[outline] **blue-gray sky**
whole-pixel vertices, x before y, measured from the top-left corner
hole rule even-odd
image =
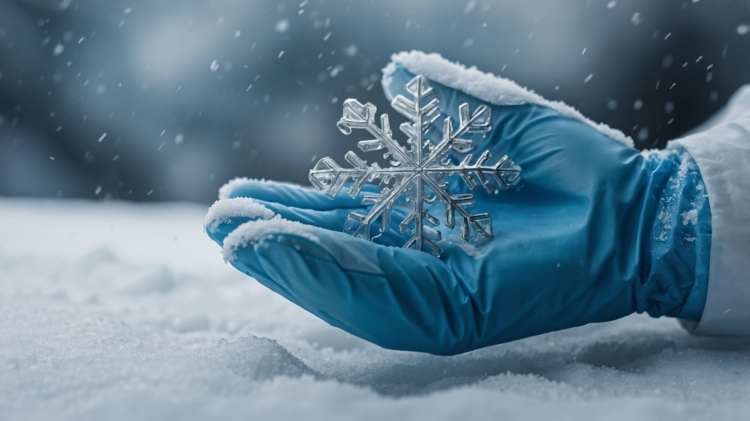
[[[450,59],[507,77],[552,99],[566,101],[593,119],[618,128],[634,138],[640,148],[658,146],[699,124],[723,105],[736,88],[750,81],[750,26],[750,1],[544,0],[433,2],[410,0],[348,1],[134,0],[31,0],[0,2],[0,195],[109,198],[129,200],[186,200],[210,202],[221,184],[235,176],[268,178],[304,183],[314,158],[329,155],[339,160],[357,143],[336,129],[343,99],[353,97],[376,104],[381,111],[389,111],[380,89],[380,70],[395,51],[414,49],[437,52]]]

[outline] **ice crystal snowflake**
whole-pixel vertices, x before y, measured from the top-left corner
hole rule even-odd
[[[455,225],[455,212],[459,214],[461,221],[461,237],[468,242],[471,238],[471,229],[488,240],[493,237],[491,217],[488,213],[471,214],[465,209],[475,202],[472,194],[452,194],[444,178],[458,174],[470,189],[476,189],[480,184],[490,193],[513,186],[518,182],[521,169],[506,155],[493,165],[484,165],[491,157],[490,151],[484,151],[472,166],[472,141],[460,137],[468,133],[487,133],[490,129],[490,108],[483,104],[470,114],[468,103],[459,105],[459,127],[454,130],[451,117],[444,118],[442,140],[435,145],[423,137],[440,116],[439,103],[436,97],[424,104],[434,92],[424,77],[419,75],[406,84],[406,91],[414,97],[412,101],[399,94],[391,103],[392,107],[411,121],[401,125],[400,130],[407,135],[408,150],[393,139],[387,114],[381,114],[379,127],[375,122],[376,108],[372,103],[363,104],[352,98],[344,102],[343,116],[336,124],[344,134],[350,134],[353,129],[364,129],[376,138],[358,142],[359,148],[365,152],[385,149],[384,158],[390,158],[391,167],[381,168],[376,162],[369,165],[350,150],[344,157],[353,167],[344,169],[329,157],[322,158],[309,173],[310,182],[319,190],[325,190],[328,197],[333,199],[350,180],[349,196],[355,199],[366,183],[378,183],[381,187],[380,194],[365,194],[362,204],[373,205],[367,213],[352,212],[348,216],[343,230],[360,238],[371,240],[372,225],[380,218],[380,233],[390,229],[392,209],[396,200],[405,192],[412,205],[411,213],[398,225],[402,233],[413,225],[413,234],[403,247],[424,250],[427,245],[435,256],[440,256],[441,250],[437,243],[442,237],[440,232],[427,227],[439,225],[439,220],[425,209],[425,203],[431,204],[437,199],[445,208],[445,225],[452,230]],[[452,165],[447,156],[451,149],[460,154],[467,154],[458,165]],[[490,180],[496,181],[494,188]]]

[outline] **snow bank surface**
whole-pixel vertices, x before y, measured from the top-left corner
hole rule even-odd
[[[279,297],[219,260],[220,249],[207,238],[201,227],[206,208],[189,204],[156,205],[0,199],[0,419],[5,420],[206,420],[273,419],[277,420],[388,419],[410,420],[521,419],[590,420],[743,419],[750,409],[750,340],[690,337],[672,320],[652,320],[642,315],[615,322],[572,329],[448,358],[383,350],[327,325]]]
[[[552,108],[564,116],[584,122],[604,134],[629,146],[633,146],[633,140],[620,131],[601,123],[596,123],[583,116],[580,112],[563,102],[547,100],[534,92],[520,86],[511,80],[480,71],[475,67],[467,68],[460,64],[451,62],[436,53],[424,53],[416,50],[409,52],[403,52],[395,54],[391,57],[391,62],[384,70],[383,83],[387,85],[390,76],[395,69],[395,63],[400,63],[413,74],[420,74],[443,85],[459,90],[489,103],[497,105],[509,105],[534,104]]]

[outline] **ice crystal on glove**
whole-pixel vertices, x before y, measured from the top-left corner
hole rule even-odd
[[[445,178],[458,175],[472,191],[481,185],[490,193],[513,186],[519,181],[520,169],[508,156],[503,156],[496,164],[485,165],[491,158],[490,151],[484,151],[472,165],[472,141],[461,136],[471,133],[486,133],[490,131],[490,108],[483,104],[471,113],[468,104],[460,104],[458,126],[455,130],[450,116],[443,119],[443,139],[435,145],[423,137],[440,117],[439,103],[425,77],[418,75],[406,85],[406,91],[414,97],[412,101],[399,94],[391,103],[392,107],[411,121],[401,125],[400,130],[407,135],[407,147],[403,147],[393,138],[387,114],[381,114],[379,127],[375,122],[376,108],[372,103],[363,104],[352,98],[344,102],[343,116],[336,124],[344,134],[350,134],[353,129],[364,129],[376,139],[359,141],[358,146],[364,152],[385,150],[384,158],[390,159],[391,167],[381,168],[376,162],[369,165],[350,150],[344,157],[353,168],[342,168],[330,157],[322,158],[309,173],[309,180],[319,190],[325,190],[328,197],[333,199],[349,181],[349,195],[353,198],[359,194],[366,182],[381,185],[380,194],[364,194],[363,204],[372,205],[367,213],[352,212],[348,215],[344,228],[345,232],[366,240],[372,240],[372,226],[379,219],[381,233],[391,228],[391,214],[395,201],[404,193],[412,205],[411,213],[398,225],[402,233],[413,226],[413,234],[403,247],[424,250],[428,246],[434,255],[439,256],[441,251],[437,243],[442,239],[440,231],[429,228],[439,225],[439,220],[426,209],[425,203],[430,204],[437,199],[445,208],[444,224],[452,230],[456,224],[456,212],[460,217],[461,235],[464,241],[470,241],[472,230],[488,240],[493,237],[491,218],[488,213],[471,214],[465,209],[474,203],[473,194],[452,194]],[[452,164],[448,157],[450,150],[466,155],[458,165]]]

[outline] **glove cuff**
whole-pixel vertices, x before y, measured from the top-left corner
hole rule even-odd
[[[711,236],[711,216],[705,185],[695,162],[688,152],[681,148],[644,152],[650,177],[646,193],[644,219],[653,223],[645,224],[641,251],[642,255],[641,282],[635,287],[637,312],[646,312],[653,317],[668,316],[691,320],[700,320],[706,300]]]

